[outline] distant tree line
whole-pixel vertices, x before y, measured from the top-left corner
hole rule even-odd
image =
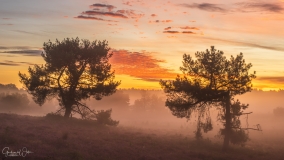
[[[15,84],[0,84],[0,111],[5,112],[9,112],[22,111],[28,108],[30,102],[26,93],[18,89]]]

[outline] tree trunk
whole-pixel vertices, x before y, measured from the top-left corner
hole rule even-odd
[[[230,102],[231,98],[230,95],[228,95],[226,101],[225,116],[225,128],[224,132],[225,130],[224,134],[225,134],[224,136],[223,151],[225,151],[229,149],[229,144],[231,132],[231,114],[230,110],[231,106],[231,100]]]
[[[65,112],[64,116],[65,118],[69,118],[71,114],[71,110],[72,112],[71,107],[72,106],[66,106],[65,108]]]

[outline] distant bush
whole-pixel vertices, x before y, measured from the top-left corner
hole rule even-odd
[[[284,108],[282,107],[278,107],[274,109],[273,112],[276,117],[284,117]]]
[[[234,130],[232,133],[230,141],[231,143],[235,144],[239,145],[237,144],[244,146],[242,145],[246,145],[244,144],[249,140],[249,136],[248,135],[244,130],[240,129],[238,130]]]
[[[110,109],[108,110],[104,110],[98,111],[96,116],[97,120],[98,123],[100,124],[112,126],[117,126],[119,123],[119,121],[112,120],[111,115],[112,110]]]
[[[97,111],[96,116],[89,119],[78,119],[74,117],[70,117],[69,119],[70,119],[72,123],[81,124],[83,123],[88,124],[94,124],[94,122],[97,122],[97,124],[102,125],[117,126],[119,123],[119,121],[116,121],[111,118],[111,114],[112,110],[110,108],[109,110],[105,110]],[[48,119],[58,121],[64,121],[67,119],[64,116],[59,113],[54,113],[53,112],[46,114],[45,118],[46,117]],[[95,117],[96,119],[96,120],[94,119]],[[70,122],[69,120],[68,122]]]
[[[28,107],[30,101],[29,100],[27,94],[23,93],[20,93],[17,92],[13,93],[0,93],[0,109],[6,111],[11,111],[22,110]]]
[[[0,91],[6,92],[7,91],[18,91],[18,89],[15,84],[6,84],[6,85],[4,84],[0,84]]]
[[[64,119],[64,117],[60,114],[51,112],[51,113],[46,114],[45,118],[46,116],[46,118],[55,120]]]

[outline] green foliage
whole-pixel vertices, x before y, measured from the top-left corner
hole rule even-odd
[[[110,53],[107,41],[95,41],[91,42],[88,40],[81,40],[78,38],[73,39],[67,38],[62,41],[56,40],[54,43],[50,41],[43,44],[44,51],[42,55],[46,65],[34,65],[34,68],[29,67],[28,71],[28,75],[19,72],[20,82],[24,84],[26,90],[32,95],[34,100],[37,104],[42,105],[47,99],[55,97],[58,99],[60,106],[62,106],[65,111],[65,117],[69,117],[74,108],[81,106],[89,109],[88,107],[81,104],[80,101],[90,97],[94,97],[98,100],[105,96],[111,95],[116,91],[116,87],[121,83],[113,80],[115,79],[114,71],[111,71],[111,65],[108,61],[112,54]]]
[[[109,110],[105,110],[97,111],[96,118],[98,123],[100,124],[112,126],[117,126],[119,123],[119,121],[112,120],[111,115],[112,110],[110,108]]]

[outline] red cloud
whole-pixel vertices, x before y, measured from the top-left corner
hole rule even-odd
[[[176,77],[177,73],[174,73],[172,70],[164,68],[159,65],[159,63],[166,62],[163,60],[159,60],[153,57],[150,53],[144,52],[130,52],[126,50],[114,50],[112,51],[113,55],[110,61],[112,65],[115,70],[116,74],[124,74],[143,79],[143,80],[168,78],[172,78]]]

